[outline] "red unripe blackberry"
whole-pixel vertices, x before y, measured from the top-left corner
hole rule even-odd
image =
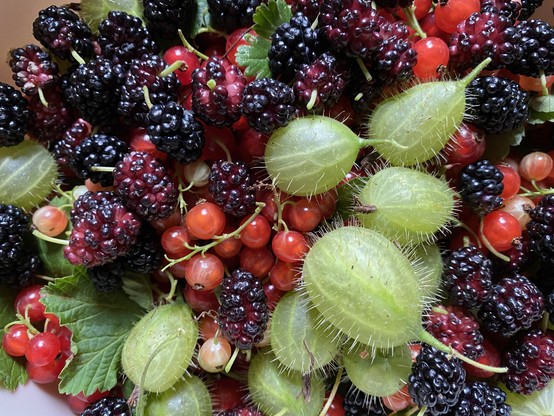
[[[10,57],[9,64],[12,70],[15,83],[20,87],[22,92],[28,95],[33,95],[38,93],[38,88],[43,89],[51,87],[57,84],[59,80],[59,73],[57,64],[52,61],[49,54],[36,45],[32,44],[28,44],[22,48],[18,48],[10,50]]]
[[[216,204],[226,213],[230,214],[237,217],[241,217],[250,212],[251,212],[256,202],[256,193],[253,187],[254,183],[253,179],[245,163],[240,161],[232,162],[225,160],[220,160],[213,163],[209,177],[208,190],[212,195]]]
[[[269,319],[267,300],[261,280],[255,278],[252,274],[241,269],[236,269],[230,276],[226,276],[221,284],[220,305],[218,312],[218,321],[221,329],[227,340],[241,350],[250,350],[257,343],[261,341]]]
[[[27,101],[18,90],[7,84],[0,82],[0,147],[14,146],[22,142],[29,127],[29,123],[32,113],[27,108]]]
[[[554,338],[551,331],[545,334],[539,329],[534,329],[527,332],[521,339],[516,341],[504,354],[502,358],[502,365],[508,367],[508,372],[501,377],[501,379],[509,390],[515,393],[529,395],[536,391],[544,389],[549,382],[554,378]]]
[[[70,214],[70,218],[72,222],[75,222],[87,212],[100,207],[106,204],[117,203],[121,203],[121,199],[113,192],[109,191],[94,192],[88,191],[87,192],[78,197],[74,202]]]
[[[117,194],[123,201],[128,208],[134,211],[147,221],[153,221],[167,218],[172,214],[177,205],[178,192],[173,180],[161,162],[148,153],[142,152],[130,152],[117,164],[113,173],[115,190]]]
[[[32,114],[29,125],[29,133],[42,142],[53,142],[58,140],[71,125],[75,118],[74,109],[72,109],[66,101],[62,90],[58,87],[54,87],[43,90],[45,99],[48,103],[48,107],[44,106],[38,94],[31,96],[28,107]]]

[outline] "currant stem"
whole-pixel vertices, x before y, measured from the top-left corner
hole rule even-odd
[[[325,405],[319,414],[319,416],[325,416],[327,412],[330,408],[338,390],[339,385],[341,380],[344,369],[344,368],[345,367],[341,366],[338,371],[331,391]]]
[[[368,82],[372,80],[372,78],[371,74],[364,63],[361,58],[357,58],[356,60],[365,78]]]
[[[39,87],[38,90],[38,94],[40,101],[43,105],[44,107],[48,108],[49,106],[48,102],[45,97],[42,88]]]
[[[95,172],[103,172],[112,173],[115,169],[115,167],[96,166],[92,166],[90,169]]]
[[[145,102],[149,110],[153,107],[153,104],[150,98],[148,86],[143,86],[143,91]]]
[[[159,77],[165,77],[169,75],[178,69],[184,64],[185,64],[185,61],[179,60],[178,60],[166,68],[161,72],[160,71]]]
[[[79,53],[72,48],[71,47],[70,52],[71,56],[81,65],[85,64],[86,63],[84,59],[79,55]]]
[[[481,239],[483,243],[487,248],[490,252],[500,259],[506,262],[510,262],[511,260],[509,257],[497,251],[491,244],[486,237],[483,232],[483,226],[484,222],[482,218],[479,228],[480,230]]]
[[[171,272],[167,271],[166,272],[166,273],[170,282],[170,289],[169,293],[165,296],[166,301],[171,301],[173,297],[175,294],[177,286],[177,281],[173,276]]]
[[[412,4],[411,6],[403,8],[403,10],[406,16],[408,25],[412,27],[416,32],[420,38],[424,39],[428,36],[426,34],[421,27],[415,15],[415,5]]]
[[[227,364],[224,369],[225,373],[229,373],[237,357],[240,350],[236,347],[235,348],[235,349]]]
[[[541,92],[542,96],[547,96],[549,95],[549,91],[547,87],[547,83],[546,76],[544,70],[540,69],[542,70],[539,70],[540,75],[541,87]]]
[[[65,245],[65,246],[69,245],[69,241],[48,236],[35,229],[36,230],[33,230],[32,234],[38,238],[48,242],[55,243],[53,244]]]
[[[492,60],[490,57],[484,60],[478,65],[468,74],[461,80],[463,84],[464,88],[465,87],[475,79],[480,73],[482,71],[489,65]]]
[[[203,60],[208,60],[209,58],[208,56],[200,52],[191,45],[186,38],[183,33],[181,29],[179,29],[178,32],[180,38],[184,46],[190,51]]]

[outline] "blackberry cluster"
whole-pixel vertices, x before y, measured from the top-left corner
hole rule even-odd
[[[58,65],[52,61],[49,54],[36,45],[30,44],[21,48],[11,49],[9,64],[13,73],[12,77],[18,87],[20,87],[22,92],[27,95],[33,95],[37,94],[39,89],[46,89],[55,86],[59,81],[59,74]]]
[[[80,416],[131,416],[131,412],[126,402],[123,398],[113,397],[105,397],[101,399],[87,406],[87,407]]]
[[[528,92],[524,90],[514,81],[494,76],[482,76],[475,79],[466,87],[466,114],[467,120],[489,134],[499,134],[519,128],[526,122],[529,116],[529,100],[530,96]]]
[[[220,302],[218,313],[218,322],[224,336],[240,350],[251,350],[256,343],[261,341],[269,319],[269,312],[267,304],[267,298],[263,289],[262,282],[250,273],[242,269],[237,269],[229,276],[225,276],[221,285]]]
[[[177,205],[178,192],[172,179],[164,165],[150,154],[145,152],[131,152],[123,157],[117,164],[113,173],[114,185],[117,194],[129,209],[135,212],[147,221],[164,219],[173,213]]]
[[[240,118],[241,112],[242,93],[246,85],[246,80],[238,67],[216,57],[210,57],[202,68],[197,68],[192,75],[192,101],[193,109],[200,119],[209,125],[220,127],[230,126]]]
[[[132,245],[128,252],[122,259],[127,267],[133,271],[141,273],[151,273],[158,269],[162,262],[164,252],[158,235],[157,234],[155,229],[147,223],[143,223],[138,236],[136,243]]]
[[[156,54],[160,51],[157,43],[153,40],[148,29],[143,26],[143,22],[138,17],[132,16],[122,11],[110,11],[107,18],[100,23],[98,30],[99,32],[97,41],[101,49],[101,56],[112,61],[115,64],[125,65],[129,63],[134,59],[139,59],[145,54]]]
[[[63,93],[59,87],[44,90],[44,97],[48,104],[48,108],[44,105],[38,94],[31,96],[27,107],[31,111],[32,115],[29,119],[29,133],[42,143],[54,142],[58,141],[74,121],[75,115],[73,110],[66,101]]]
[[[252,406],[241,406],[221,412],[217,415],[219,416],[264,416],[258,409]]]
[[[89,179],[95,183],[99,183],[103,186],[111,186],[113,183],[113,174],[110,172],[98,172],[91,169],[94,167],[114,167],[124,156],[129,150],[128,145],[124,142],[116,137],[103,134],[95,134],[84,139],[75,149],[70,159],[70,165],[79,178],[84,179]]]
[[[294,104],[295,98],[293,89],[287,85],[281,82],[271,78],[260,78],[249,83],[246,87],[243,93],[242,110],[242,114],[247,118],[249,125],[257,131],[267,134],[269,134],[276,128],[286,126],[293,116],[296,110]]]
[[[460,248],[452,252],[445,262],[444,282],[445,288],[450,298],[454,304],[471,308],[479,306],[490,298],[492,289],[492,262],[480,252],[478,248],[474,246]]]
[[[0,147],[14,146],[22,142],[29,126],[29,120],[31,116],[31,112],[27,108],[27,102],[20,92],[11,86],[0,82]]]
[[[41,44],[53,53],[63,59],[67,59],[71,58],[72,50],[76,52],[83,57],[91,57],[93,53],[92,33],[88,27],[79,17],[79,16],[67,7],[58,7],[53,5],[40,11],[39,15],[33,24],[33,35]]]
[[[254,183],[253,179],[245,163],[240,161],[232,162],[225,160],[220,160],[213,163],[208,180],[208,190],[213,197],[216,204],[221,207],[224,212],[240,218],[251,211],[256,203],[256,194],[253,187]]]
[[[191,0],[142,0],[144,8],[144,16],[152,32],[164,38],[172,39],[178,36],[178,30],[186,28],[187,18],[189,17],[194,2]]]
[[[166,67],[166,63],[160,56],[153,54],[145,54],[139,59],[133,59],[125,76],[125,81],[121,89],[121,100],[118,108],[119,114],[132,124],[142,126],[146,125],[149,109],[145,99],[144,87],[147,87],[149,99],[153,105],[165,104],[171,101],[177,101],[179,84],[175,74],[173,73],[163,76],[160,75]]]
[[[76,148],[81,142],[83,140],[91,135],[92,127],[88,122],[80,118],[79,118],[65,131],[61,139],[55,143],[53,153],[56,160],[59,165],[64,168],[69,168],[69,161],[73,154]]]
[[[253,23],[253,15],[257,7],[261,4],[261,0],[208,0],[208,9],[216,27],[224,30],[229,33],[239,28],[250,27]]]
[[[518,2],[510,0],[481,0],[481,14],[486,13],[499,14],[509,19],[514,24],[520,15],[522,4]]]
[[[501,171],[494,166],[489,160],[484,159],[468,165],[460,173],[458,188],[460,194],[463,200],[472,210],[480,215],[485,215],[493,211],[501,206],[503,199],[499,196],[502,192],[504,187],[502,181],[504,177]]]
[[[534,77],[540,77],[541,72],[548,76],[554,74],[554,28],[548,23],[539,19],[521,21],[514,27],[521,38],[519,44],[522,50],[522,57],[508,66],[508,69],[514,73]]]
[[[439,351],[433,347],[423,343],[421,349],[415,361],[412,365],[412,371],[408,380],[408,391],[415,404],[420,407],[424,406],[428,407],[428,413],[433,416],[442,415],[450,411],[457,403],[465,385],[466,372],[460,360],[456,358],[449,358],[446,353]]]
[[[98,58],[81,65],[72,73],[64,91],[68,103],[77,109],[81,117],[95,125],[102,124],[114,124],[117,120],[117,111],[119,103],[121,87],[125,79],[125,70],[120,64],[114,64],[111,60],[103,58]]]
[[[293,13],[302,12],[310,21],[314,21],[318,16],[320,12],[320,7],[324,0],[293,0],[292,2],[291,9]]]
[[[343,406],[345,412],[345,416],[384,416],[387,414],[379,401],[364,393],[358,389],[353,385],[351,385],[344,397]]]
[[[502,375],[501,379],[509,390],[516,393],[527,395],[531,394],[536,391],[544,389],[549,382],[554,378],[554,338],[549,334],[545,334],[539,329],[529,330],[520,340],[515,341],[513,345],[505,352],[502,358],[502,364],[508,368],[508,372]]]
[[[149,112],[147,122],[147,130],[151,140],[155,145],[157,149],[167,154],[172,158],[183,164],[192,163],[200,158],[205,143],[204,130],[201,124],[195,119],[194,114],[190,111],[186,110],[176,102],[171,101],[166,104],[154,105]]]
[[[124,273],[123,263],[120,259],[122,258],[118,258],[111,262],[93,267],[87,268],[87,273],[95,288],[99,292],[106,293],[114,291],[118,289],[122,286],[122,280]]]
[[[288,22],[284,23],[278,27],[272,37],[271,47],[268,54],[269,64],[273,77],[278,78],[283,82],[287,83],[293,79],[296,73],[303,65],[312,63],[323,51],[324,47],[319,29],[312,29],[310,20],[301,12],[297,12]]]
[[[506,393],[497,387],[489,385],[485,382],[474,381],[466,384],[460,394],[458,402],[447,415],[453,416],[511,416],[511,406],[505,403],[507,397]]]
[[[491,331],[500,334],[505,337],[510,337],[520,330],[530,328],[533,323],[541,318],[544,312],[544,299],[537,287],[524,276],[517,274],[510,278],[503,278],[498,284],[494,285],[490,299],[484,303],[478,311],[478,315],[486,328]]]
[[[520,20],[527,20],[535,11],[538,8],[543,4],[543,0],[521,0],[521,11],[519,17]]]
[[[546,264],[554,265],[554,195],[545,195],[535,207],[528,212],[531,219],[527,224],[526,228],[530,241],[530,249],[535,254]]]

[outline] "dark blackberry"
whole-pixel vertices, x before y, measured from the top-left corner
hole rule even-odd
[[[187,164],[195,161],[200,158],[205,143],[204,130],[201,124],[194,118],[194,114],[190,111],[186,110],[178,103],[171,101],[166,104],[154,105],[151,109],[148,115],[147,130],[151,140],[155,145],[157,149],[168,154],[172,158],[183,164]]]
[[[232,409],[226,410],[218,414],[217,416],[264,416],[256,407],[252,406],[240,406]]]
[[[170,39],[178,37],[178,29],[186,29],[187,20],[191,13],[194,1],[190,0],[142,0],[144,8],[144,16],[148,26],[152,33],[164,38]]]
[[[522,57],[523,51],[520,45],[521,35],[513,26],[513,20],[495,11],[488,11],[483,13],[479,12],[474,13],[463,22],[459,24],[456,30],[452,33],[449,44],[450,57],[449,64],[451,68],[461,72],[482,62],[485,58],[490,57],[492,61],[487,68],[496,69],[504,67],[518,61]]]
[[[104,191],[94,192],[88,191],[80,196],[74,201],[72,209],[70,213],[70,218],[73,224],[74,223],[87,212],[107,204],[122,203],[120,198],[113,192],[109,191]]]
[[[80,118],[79,118],[65,131],[61,139],[55,143],[53,153],[56,160],[61,167],[69,168],[69,161],[74,152],[76,147],[80,144],[83,139],[90,136],[93,127],[86,121]]]
[[[465,383],[466,372],[460,360],[456,358],[450,358],[446,353],[439,351],[433,347],[423,343],[421,349],[415,361],[412,365],[412,372],[408,380],[408,391],[415,404],[420,407],[427,406],[427,410],[428,414],[434,416],[447,414],[457,403],[464,387]]]
[[[386,412],[380,402],[375,398],[368,395],[361,391],[351,384],[347,392],[344,397],[343,403],[344,413],[345,416],[386,416]]]
[[[368,81],[357,63],[352,63],[351,79],[346,88],[347,95],[354,110],[359,113],[367,113],[375,104],[375,100],[381,93],[384,85],[380,80],[373,78]]]
[[[503,199],[499,196],[502,192],[504,187],[502,181],[504,177],[501,171],[497,168],[488,160],[480,160],[463,168],[459,177],[458,190],[465,204],[475,212],[480,215],[485,215],[500,207],[502,203]]]
[[[0,82],[0,147],[14,146],[22,142],[29,127],[29,120],[31,113],[27,108],[27,100],[23,97],[21,93],[11,86],[7,84]]]
[[[511,406],[505,403],[507,397],[506,393],[497,387],[487,384],[486,382],[474,381],[466,384],[462,390],[457,403],[448,414],[448,416],[511,416]]]
[[[131,416],[131,412],[126,402],[123,398],[113,397],[105,397],[95,402],[90,404],[89,404],[85,410],[81,414],[81,416]]]
[[[540,7],[543,3],[543,0],[521,0],[521,11],[519,15],[519,20],[527,20],[530,16],[534,14],[535,10]]]
[[[156,54],[160,51],[157,43],[153,40],[147,28],[143,26],[142,20],[135,16],[130,15],[122,11],[110,11],[107,18],[100,23],[98,30],[99,32],[97,41],[101,49],[101,56],[111,60],[115,64],[125,65],[130,63],[132,59],[139,59],[145,54]]]
[[[260,78],[249,83],[243,92],[242,113],[247,119],[250,126],[261,133],[270,134],[275,128],[286,126],[295,113],[294,101],[295,103],[295,98],[293,89],[281,82],[271,78]]]
[[[122,280],[124,273],[123,263],[120,259],[122,258],[118,258],[114,261],[98,266],[86,268],[88,276],[92,282],[96,290],[103,293],[112,292],[122,287],[123,282]]]
[[[379,7],[384,8],[388,8],[392,9],[398,7],[405,8],[409,7],[413,4],[414,0],[376,0],[375,2]]]
[[[257,279],[250,273],[242,269],[236,269],[230,276],[226,275],[221,285],[220,302],[218,313],[218,322],[224,336],[240,350],[251,350],[254,345],[263,339],[263,334],[267,327],[269,312],[266,297],[261,280]]]
[[[49,88],[55,85],[59,82],[59,73],[57,64],[52,61],[49,54],[36,45],[30,44],[20,48],[10,50],[10,57],[9,64],[13,73],[12,77],[18,87],[20,87],[22,92],[28,95],[33,95],[37,94],[39,89],[44,89]]]
[[[460,248],[452,252],[445,262],[444,282],[445,288],[453,304],[467,307],[468,308],[478,307],[490,298],[492,289],[492,262],[483,255],[476,246],[472,246]]]
[[[208,10],[214,22],[214,26],[224,30],[229,33],[239,28],[250,27],[253,23],[253,15],[257,7],[261,4],[261,0],[208,0]]]
[[[23,253],[12,270],[5,270],[0,267],[0,285],[5,285],[12,288],[17,289],[28,286],[33,283],[34,274],[39,270],[42,265],[40,258],[33,247]]]
[[[302,12],[310,21],[314,21],[318,16],[320,12],[320,6],[324,0],[293,0],[291,5],[291,9],[293,13]]]
[[[283,82],[287,83],[293,79],[297,70],[306,64],[311,64],[322,53],[324,48],[319,29],[312,29],[310,20],[301,12],[297,12],[290,21],[280,25],[272,36],[272,40],[271,47],[268,54],[269,64],[273,77],[279,79]]]
[[[53,5],[40,11],[39,15],[33,24],[33,35],[41,44],[53,53],[63,59],[69,59],[73,50],[83,57],[92,57],[93,51],[92,33],[88,27],[79,17],[79,16],[67,7],[58,7]]]
[[[72,265],[82,265],[89,268],[109,263],[118,257],[128,254],[132,245],[136,242],[141,226],[140,220],[136,214],[130,211],[120,202],[116,200],[105,203],[83,213],[72,220],[73,227],[69,240],[69,245],[64,248],[64,255]]]
[[[466,120],[489,134],[499,134],[519,128],[526,122],[529,116],[529,100],[530,96],[528,92],[524,90],[514,81],[494,76],[483,76],[475,79],[466,87]]]
[[[545,297],[545,309],[549,314],[549,320],[551,324],[554,324],[554,291],[552,291],[549,295]]]
[[[163,71],[167,66],[164,60],[157,55],[151,54],[145,54],[139,59],[132,60],[123,85],[121,91],[121,99],[118,110],[120,115],[124,117],[129,123],[145,127],[149,109],[145,99],[144,87],[147,87],[149,98],[152,104],[166,104],[171,101],[177,101],[179,84],[175,74],[173,73],[162,76]]]
[[[77,109],[81,117],[95,125],[100,124],[112,124],[116,122],[118,117],[117,111],[119,103],[121,87],[125,79],[125,70],[120,64],[114,64],[111,60],[103,58],[98,58],[80,66],[72,73],[64,92],[68,103]]]
[[[346,84],[345,80],[342,75],[338,71],[336,58],[329,53],[325,53],[309,65],[303,65],[301,69],[296,72],[295,81],[293,87],[296,98],[301,107],[305,107],[308,111],[321,112],[326,107],[334,105],[341,96]]]
[[[514,73],[534,77],[540,77],[543,72],[546,76],[554,74],[554,28],[548,23],[538,18],[533,20],[528,20],[520,21],[514,28],[520,36],[520,40],[518,46],[522,48],[523,53],[520,59],[508,65],[508,69]]]
[[[437,312],[433,310],[428,314],[426,325],[426,330],[444,344],[450,346],[467,357],[474,359],[479,357],[484,354],[483,342],[484,338],[479,330],[479,325],[470,313],[465,312],[464,308],[451,306],[447,307],[438,306],[446,313]]]
[[[481,13],[490,13],[499,14],[509,19],[514,24],[518,18],[522,7],[521,3],[517,1],[507,0],[481,0]]]
[[[490,299],[483,304],[478,311],[478,315],[485,327],[492,332],[498,333],[504,337],[508,337],[523,329],[528,329],[533,323],[541,318],[544,311],[544,300],[542,295],[536,286],[524,276],[517,274],[513,277],[501,279],[499,283],[494,285]]]
[[[147,223],[144,223],[141,228],[136,243],[132,245],[128,253],[122,259],[128,268],[135,272],[148,274],[153,272],[160,267],[163,259],[164,252],[161,243],[160,238],[157,234],[155,229]]]
[[[113,173],[114,185],[117,194],[124,202],[126,206],[148,221],[164,219],[172,214],[177,205],[178,192],[173,180],[162,163],[147,152],[131,152],[123,157],[117,164]]]
[[[103,134],[95,134],[84,139],[75,149],[73,154],[70,159],[70,165],[80,179],[89,179],[95,183],[99,183],[103,186],[111,186],[113,183],[113,176],[112,172],[100,172],[92,170],[93,167],[114,167],[119,161],[123,159],[124,155],[129,152],[129,148],[127,144],[116,137]]]
[[[192,101],[193,109],[200,119],[209,125],[220,127],[230,126],[240,118],[241,114],[241,104],[243,91],[246,85],[246,80],[238,67],[229,63],[227,60],[223,60],[213,56],[208,59],[202,67],[195,70],[192,75]]]
[[[208,190],[213,197],[216,204],[221,207],[224,212],[240,218],[253,210],[256,202],[256,193],[253,187],[254,181],[245,163],[241,161],[232,162],[225,160],[220,160],[213,163],[208,180]]]
[[[524,230],[521,238],[515,239],[510,249],[502,253],[510,259],[508,262],[495,256],[492,256],[493,267],[495,275],[509,275],[521,271],[526,266],[530,259],[530,241],[527,232]]]
[[[545,195],[535,207],[528,212],[531,219],[527,224],[526,228],[530,241],[530,248],[532,253],[536,255],[546,264],[554,265],[554,195]]]
[[[544,389],[549,382],[554,378],[554,339],[551,333],[545,334],[540,329],[534,329],[529,331],[520,339],[515,341],[505,352],[502,358],[502,365],[508,367],[508,372],[502,375],[501,379],[510,391],[520,394],[529,395],[536,391]]]
[[[75,119],[75,115],[74,111],[68,104],[65,99],[63,92],[59,87],[44,90],[44,98],[48,104],[47,108],[43,103],[39,95],[34,95],[29,99],[28,107],[32,114],[29,125],[29,133],[42,143],[57,142],[71,125]]]

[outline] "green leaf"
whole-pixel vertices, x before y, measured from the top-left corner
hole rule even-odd
[[[188,28],[187,36],[190,39],[194,39],[201,29],[207,27],[211,27],[212,23],[211,16],[208,10],[208,5],[207,0],[196,0],[193,5],[193,9],[191,12],[191,17],[189,22],[187,26]]]
[[[542,124],[546,122],[554,122],[554,95],[549,95],[547,96],[543,96],[533,97],[530,101],[530,113],[528,123],[533,125]]]
[[[253,16],[254,25],[253,30],[260,36],[269,39],[271,38],[277,27],[284,23],[289,22],[292,17],[292,13],[285,0],[270,0],[265,4],[258,6]]]
[[[248,76],[256,76],[256,78],[271,77],[271,71],[269,65],[268,53],[271,46],[271,41],[258,36],[259,37],[247,36],[245,38],[251,45],[243,45],[238,47],[236,55],[237,63],[241,66],[246,67],[244,74]]]
[[[104,391],[115,387],[120,369],[121,351],[127,335],[143,312],[139,306],[128,298],[122,290],[105,294],[96,291],[84,268],[76,267],[73,275],[52,282],[42,290],[42,301],[46,306],[46,310],[57,315],[61,323],[69,328],[73,334],[72,346],[76,353],[60,375],[61,380],[59,386],[60,393],[73,394],[83,393],[88,396],[97,390]]]
[[[148,276],[143,274],[129,274],[123,277],[123,290],[129,297],[132,300],[144,309],[149,310],[154,307],[154,300],[151,288],[150,280]]]
[[[15,390],[20,384],[24,384],[27,380],[27,374],[25,366],[22,362],[16,360],[10,356],[0,347],[0,384],[9,390]],[[0,287],[0,328],[13,321],[16,319],[13,307],[14,302],[17,292],[13,290],[4,287]]]

